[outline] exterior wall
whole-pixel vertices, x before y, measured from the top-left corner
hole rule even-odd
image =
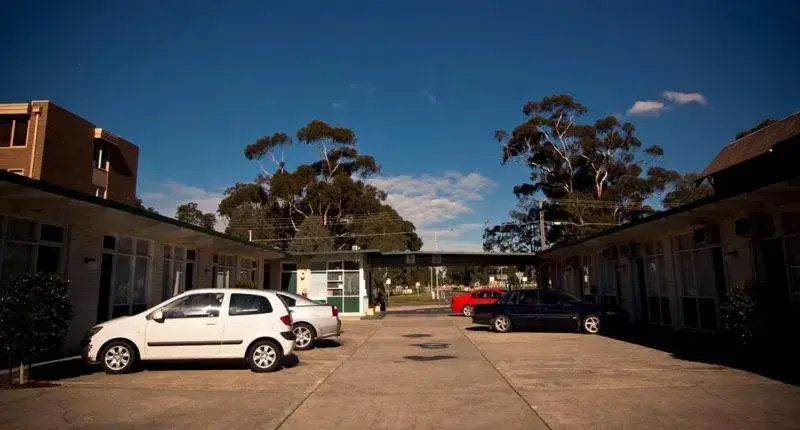
[[[38,113],[30,113],[28,116],[28,123],[26,143],[26,147],[20,147],[0,148],[0,169],[23,169],[23,175],[36,179],[40,178],[43,149],[43,143],[45,139],[45,135],[44,131],[47,120],[47,112],[48,102],[32,102],[31,109],[37,108],[41,111]],[[31,165],[31,160],[32,154],[35,154],[34,163]]]
[[[110,167],[108,181],[108,193],[107,198],[113,200],[132,205],[136,198],[136,187],[138,168],[139,148],[135,145],[121,139],[116,145],[117,149],[111,152]]]
[[[317,300],[321,300],[313,296],[313,292],[311,286],[311,266],[312,262],[323,262],[327,263],[333,261],[357,261],[359,264],[359,292],[357,297],[358,303],[358,307],[356,311],[351,311],[349,306],[344,309],[334,297],[327,297],[327,288],[325,302],[337,304],[342,314],[359,315],[364,315],[368,306],[366,297],[368,293],[366,274],[367,270],[366,263],[364,256],[359,254],[345,254],[339,255],[305,257],[290,257],[281,261],[284,263],[293,263],[297,264],[297,294],[308,294],[310,299]],[[277,285],[276,289],[280,289],[280,264],[278,264],[277,277]],[[345,296],[351,299],[356,296]],[[275,271],[273,271],[273,279],[275,276]]]
[[[43,145],[37,147],[43,150],[42,164],[39,179],[87,193],[93,193],[92,178],[93,170],[92,166],[94,135],[95,125],[51,103],[47,103],[44,114],[46,121]]]

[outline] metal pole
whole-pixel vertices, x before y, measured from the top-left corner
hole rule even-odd
[[[545,224],[543,208],[544,206],[544,200],[539,200],[539,213],[540,243],[541,251],[544,251],[546,247],[546,237]]]

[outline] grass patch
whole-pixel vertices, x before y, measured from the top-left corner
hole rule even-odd
[[[397,295],[389,297],[388,306],[396,305],[395,306],[411,304],[417,305],[420,304],[444,305],[449,304],[449,298],[443,298],[439,300],[432,299],[430,293],[426,294]]]

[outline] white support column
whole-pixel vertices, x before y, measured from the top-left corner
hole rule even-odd
[[[675,331],[681,327],[680,319],[681,315],[680,310],[681,305],[680,300],[681,295],[679,291],[675,269],[672,236],[665,236],[663,240],[665,264],[665,275],[667,292],[670,302],[670,308],[672,327]]]

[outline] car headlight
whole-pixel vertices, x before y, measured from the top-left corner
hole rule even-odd
[[[103,327],[101,326],[96,326],[87,331],[86,336],[88,338],[90,338],[99,332]]]

